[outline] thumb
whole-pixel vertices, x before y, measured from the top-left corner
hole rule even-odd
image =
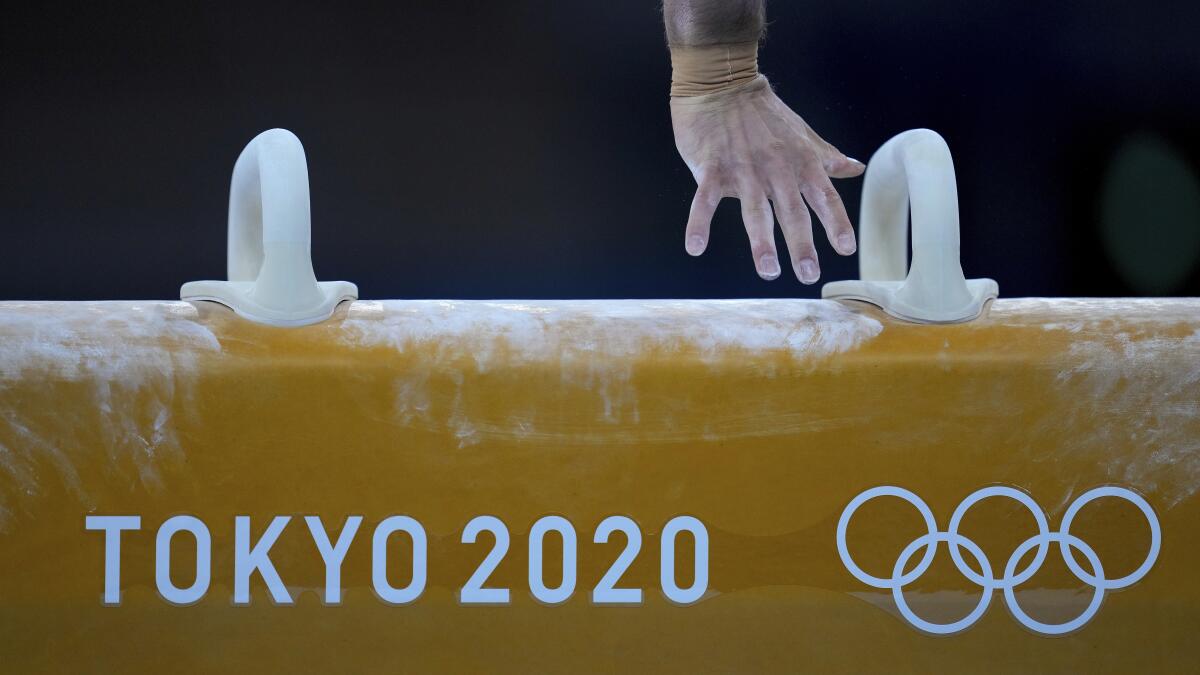
[[[859,176],[864,172],[866,167],[862,162],[844,155],[834,147],[830,145],[823,161],[823,166],[827,175],[834,178],[849,178]]]

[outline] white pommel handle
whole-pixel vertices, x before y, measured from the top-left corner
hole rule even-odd
[[[303,146],[295,135],[284,129],[272,129],[259,134],[245,148],[235,163],[231,183],[228,223],[228,281],[197,281],[184,284],[180,291],[182,300],[210,300],[224,304],[243,317],[256,322],[280,326],[300,326],[319,322],[329,318],[340,301],[357,299],[357,287],[348,281],[317,282],[311,260],[311,229],[308,172]]]
[[[987,303],[998,296],[998,284],[990,279],[965,279],[960,263],[960,233],[956,182],[952,158],[945,140],[933,130],[917,129],[901,133],[884,144],[869,160],[863,186],[859,238],[861,280],[832,282],[822,287],[823,298],[862,300],[876,305],[894,317],[920,323],[949,323],[967,321],[979,317]],[[908,224],[910,203],[912,226],[912,263],[907,265]]]

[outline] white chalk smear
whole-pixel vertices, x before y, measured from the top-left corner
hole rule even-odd
[[[643,353],[647,347],[693,348],[701,359],[716,359],[731,350],[787,352],[798,358],[819,357],[849,350],[882,331],[881,322],[832,301],[794,300],[585,300],[569,301],[355,301],[342,325],[345,340],[354,344],[388,345],[401,350],[414,343],[436,343],[447,351],[459,352],[465,347],[473,351],[477,365],[486,371],[501,350],[507,363],[543,362],[561,355],[587,354],[602,358],[623,358]]]
[[[556,368],[563,381],[598,393],[598,422],[638,421],[637,392],[632,382],[635,357],[645,358],[656,350],[670,351],[709,364],[749,354],[776,352],[798,361],[809,362],[854,349],[883,330],[881,322],[832,301],[792,300],[584,300],[580,301],[394,301],[353,303],[340,327],[340,339],[350,345],[372,347],[385,346],[401,352],[423,346],[432,349],[435,360],[471,354],[475,368],[483,374],[501,363],[511,366],[540,363]],[[396,414],[406,423],[419,416],[429,422],[429,395],[426,387],[430,370],[445,364],[425,363],[398,380],[394,389]],[[460,410],[460,391],[446,422],[462,447],[479,441],[481,429]],[[536,434],[529,419],[532,415],[513,418],[512,434]]]
[[[1075,407],[1070,415],[1089,420],[1079,428],[1092,428],[1092,434],[1073,439],[1062,451],[1108,449],[1111,455],[1105,468],[1113,480],[1163,495],[1170,507],[1200,490],[1200,329],[1183,338],[1144,337],[1121,331],[1107,339],[1081,340],[1072,344],[1069,354],[1077,363],[1059,374],[1059,381],[1074,388],[1082,388],[1093,404]],[[1182,352],[1194,356],[1190,363],[1177,358]]]
[[[0,302],[0,400],[18,393],[20,414],[9,405],[0,407],[0,528],[5,527],[25,498],[39,494],[48,480],[57,480],[84,503],[88,503],[88,482],[100,483],[104,476],[81,476],[77,467],[99,450],[105,453],[104,471],[123,476],[151,491],[161,488],[160,464],[183,457],[172,414],[176,399],[187,396],[199,353],[221,351],[216,336],[197,320],[197,309],[183,302]],[[61,394],[82,395],[87,405],[58,405]],[[103,448],[84,441],[99,432]],[[58,472],[56,478],[43,474],[47,462]]]
[[[1081,432],[1063,435],[1051,458],[1094,458],[1109,480],[1160,496],[1169,508],[1200,491],[1200,327],[1200,304],[1193,299],[1106,299],[1100,300],[1030,299],[998,303],[1001,311],[991,317],[1001,323],[1011,320],[1069,334],[1069,346],[1057,375],[1058,390],[1064,401],[1038,432],[1053,433],[1064,428]]]

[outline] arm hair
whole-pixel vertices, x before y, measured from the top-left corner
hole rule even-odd
[[[663,11],[668,43],[672,45],[697,46],[758,41],[762,36],[765,23],[765,0],[664,0]]]

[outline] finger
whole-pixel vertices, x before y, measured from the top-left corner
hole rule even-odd
[[[774,212],[780,224],[788,249],[794,272],[799,280],[806,285],[815,283],[820,278],[820,270],[812,232],[811,217],[797,185],[787,178],[773,180],[772,188]]]
[[[739,195],[744,225],[750,241],[751,250],[757,272],[763,279],[772,280],[778,277],[781,271],[775,246],[773,225],[774,219],[771,208],[765,193],[757,183],[748,183],[739,186]]]
[[[865,171],[866,167],[863,163],[855,159],[847,157],[831,146],[832,151],[826,155],[823,161],[823,166],[827,175],[834,178],[851,178],[860,175]]]
[[[855,159],[847,157],[840,150],[817,134],[806,122],[800,120],[801,127],[815,145],[815,149],[821,157],[824,170],[828,176],[836,178],[851,178],[862,174],[865,170],[865,164]]]
[[[809,172],[803,186],[803,195],[820,220],[833,247],[840,255],[849,255],[855,252],[856,248],[855,236],[843,203],[838,193],[827,176],[820,172]]]
[[[699,256],[705,251],[709,237],[712,218],[722,197],[718,181],[709,174],[705,174],[698,186],[692,202],[685,232],[685,249],[691,256]]]

